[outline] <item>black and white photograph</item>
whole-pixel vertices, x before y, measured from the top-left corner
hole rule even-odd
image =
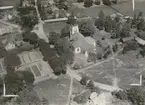
[[[145,0],[0,0],[0,105],[145,105]]]

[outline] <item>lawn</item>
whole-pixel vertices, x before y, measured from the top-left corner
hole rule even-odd
[[[119,55],[116,57],[115,64],[116,76],[118,80],[118,86],[122,88],[126,88],[130,87],[129,84],[133,84],[134,83],[139,84],[139,80],[140,72],[143,70],[142,74],[145,75],[145,70],[143,69],[145,66],[144,61],[145,63],[145,59],[143,58],[136,59],[136,55],[135,51],[131,51],[124,55]],[[111,61],[104,63],[95,67],[93,67],[85,71],[85,75],[86,73],[91,79],[96,81],[97,82],[103,83],[105,84],[112,85],[113,81],[112,81],[115,76],[114,74],[112,61]]]
[[[66,23],[64,22],[59,22],[55,23],[46,23],[43,25],[45,34],[48,35],[50,31],[51,32],[53,31],[59,33],[60,33],[61,29],[65,27]]]
[[[35,85],[34,89],[37,93],[41,100],[42,97],[44,97],[49,100],[50,105],[51,104],[58,105],[64,105],[66,104],[69,92],[70,79],[68,77],[64,76],[64,77],[61,76],[56,79],[50,79],[43,82],[39,83]]]
[[[78,8],[76,7],[75,6],[74,11],[77,12],[78,16],[83,17],[81,16],[86,16],[97,17],[99,12],[102,10],[103,11],[105,15],[110,15],[119,11],[121,13],[124,15],[134,16],[133,15],[132,3],[131,0],[117,5],[112,5],[111,7],[103,5],[98,7],[82,8]],[[136,12],[142,11],[144,15],[145,13],[144,9],[145,1],[142,2],[135,2],[135,8]]]
[[[0,6],[15,6],[20,3],[20,0],[0,0]]]

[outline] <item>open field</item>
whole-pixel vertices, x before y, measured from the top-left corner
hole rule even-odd
[[[105,15],[110,15],[119,11],[121,13],[124,15],[134,16],[133,15],[132,3],[131,0],[117,5],[113,5],[109,7],[109,6],[102,5],[102,6],[95,7],[85,8],[74,8],[74,12],[76,12],[76,13],[79,17],[86,16],[97,17],[99,12],[102,10],[103,11]],[[145,6],[145,1],[141,2],[135,2],[135,11],[137,12],[142,11],[144,15],[145,15],[145,11],[143,11],[145,9],[144,4]]]
[[[65,77],[59,77],[55,79],[50,79],[43,82],[39,83],[35,85],[34,89],[37,93],[41,100],[42,97],[44,97],[49,100],[49,103],[52,104],[61,105],[65,105],[67,101],[67,99],[69,92],[69,86],[70,82],[69,84],[70,81],[68,77],[64,76]]]
[[[144,58],[136,59],[136,57],[134,53],[135,52],[130,52],[124,55],[118,55],[116,58],[115,62],[115,66],[116,76],[118,80],[118,86],[121,88],[126,88],[131,87],[128,85],[134,83],[139,84],[139,80],[140,72],[143,71],[142,74],[145,75],[145,71],[144,69],[145,65],[144,64],[145,60]],[[111,61],[104,63],[95,67],[93,67],[83,72],[89,77],[93,80],[97,81],[98,82],[110,85],[113,85],[113,80],[115,76],[115,71],[114,73],[113,68],[112,59]]]
[[[15,6],[20,3],[20,0],[0,0],[0,6]]]
[[[49,103],[53,105],[65,105],[67,102],[68,97],[69,93],[70,85],[70,78],[67,76],[61,76],[59,77],[50,79],[43,82],[39,83],[34,86],[34,89],[37,93],[41,100],[42,97],[44,97],[49,100]],[[72,90],[72,94],[78,94],[82,92],[85,88],[85,87],[81,85],[78,81],[74,79],[73,81]]]

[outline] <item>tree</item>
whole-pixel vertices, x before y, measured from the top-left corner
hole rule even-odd
[[[113,52],[117,52],[118,48],[118,45],[116,43],[112,48]]]
[[[124,54],[129,51],[133,50],[137,50],[135,49],[139,48],[139,46],[137,42],[132,40],[130,41],[129,41],[126,43],[122,53]]]
[[[38,19],[35,7],[23,7],[16,9],[18,10],[18,14],[20,17],[20,23],[19,24],[24,28],[30,28],[28,29],[32,30],[34,26],[38,23]]]
[[[111,32],[112,30],[112,20],[110,16],[106,16],[105,22],[104,23],[104,27],[106,32]]]
[[[97,55],[94,53],[89,53],[88,62],[94,62],[95,63],[97,59]]]
[[[141,19],[137,25],[137,29],[140,30],[145,31],[145,22],[142,18],[142,21]]]
[[[79,104],[83,104],[87,102],[88,99],[89,98],[84,95],[79,95],[75,97],[74,97],[73,101],[77,102]]]
[[[90,80],[86,86],[88,88],[92,91],[95,87],[94,82]]]
[[[105,18],[103,11],[100,11],[98,15],[98,17],[95,21],[95,25],[99,30],[103,30]]]
[[[144,87],[134,87],[132,88],[128,90],[127,89],[128,100],[130,100],[133,104],[138,105],[144,105],[145,101],[144,96],[145,98],[145,92],[143,88]]]
[[[0,77],[0,98],[3,93],[3,81]]]
[[[136,27],[137,23],[137,16],[135,12],[134,15],[134,16],[132,20],[131,25],[132,27]]]
[[[35,79],[34,80],[34,76],[32,72],[30,71],[17,71],[16,73],[18,74],[19,78],[20,78],[25,81],[26,84],[28,85],[33,84]]]
[[[129,37],[130,36],[131,24],[129,23],[125,23],[123,26],[121,33],[121,37],[124,38],[125,37]]]
[[[49,61],[50,60],[57,55],[57,53],[54,48],[50,48],[50,47],[49,43],[45,42],[44,40],[40,40],[39,43],[39,47],[42,54],[44,58],[42,59],[45,61]]]
[[[56,57],[58,56],[55,57],[48,61],[48,63],[49,63],[51,68],[53,69],[53,73],[58,76],[59,75],[63,73],[65,73],[66,69],[66,65],[62,57]]]
[[[61,38],[61,39],[57,41],[59,42],[55,44],[55,48],[57,52],[57,54],[63,58],[67,65],[68,64],[72,64],[74,60],[73,57],[74,59],[73,48],[73,47],[69,41],[65,38]]]
[[[42,101],[42,105],[49,105],[49,101],[44,97],[43,96],[41,103]]]
[[[83,76],[80,81],[80,82],[82,85],[86,85],[88,80],[89,80],[87,76]]]
[[[61,32],[61,36],[60,37],[62,38],[71,36],[70,35],[70,27],[71,26],[67,25],[63,28],[62,28]]]
[[[60,0],[56,3],[57,5],[56,6],[60,9],[68,10],[69,6],[67,2],[65,1],[67,0]]]
[[[112,92],[112,96],[113,94],[117,99],[124,100],[128,100],[128,97],[126,91],[122,90],[124,91],[120,90],[118,91],[116,91]]]
[[[111,1],[109,0],[103,0],[103,4],[106,5],[110,6],[111,5]]]
[[[38,25],[38,19],[35,15],[31,14],[29,15],[25,15],[21,17],[21,23],[19,24],[21,24],[23,28],[28,28],[33,29],[33,28],[37,23]]]
[[[93,36],[95,32],[95,28],[93,24],[92,25],[91,21],[87,20],[89,21],[81,21],[79,25],[79,30],[82,35],[87,36]]]
[[[6,85],[7,94],[15,94],[15,95],[19,93],[21,90],[22,92],[22,90],[24,87],[23,80],[19,78],[18,74],[14,72],[12,73],[13,72],[9,73],[6,75],[4,80]]]
[[[84,7],[91,7],[93,4],[93,0],[84,0]]]
[[[40,0],[37,1],[38,10],[40,14],[40,16],[42,20],[46,19],[46,10],[44,6],[42,4]]]
[[[21,63],[19,56],[13,53],[11,53],[7,55],[4,59],[4,63],[6,67],[13,67],[11,68],[16,67],[17,67],[22,64]]]
[[[6,56],[7,54],[7,52],[2,43],[0,43],[0,58],[2,58]]]
[[[30,39],[30,44],[34,44],[33,45],[38,43],[39,38],[38,37],[36,33],[32,32],[30,34],[29,41]]]
[[[60,34],[55,32],[50,32],[49,35],[49,44],[51,44],[55,45],[58,41],[59,39],[60,41]]]
[[[101,1],[99,0],[95,0],[95,2],[93,2],[97,5],[100,5]]]
[[[23,41],[28,42],[30,41],[30,32],[31,34],[30,30],[26,30],[22,33]]]
[[[32,89],[30,90],[27,88],[23,89],[22,91],[18,93],[19,97],[16,99],[16,102],[17,104],[15,105],[19,104],[17,105],[41,105],[41,101],[34,90]]]

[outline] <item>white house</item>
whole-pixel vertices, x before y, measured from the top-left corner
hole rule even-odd
[[[90,98],[88,99],[90,99],[87,103],[87,105],[107,105],[106,101],[106,97],[104,93],[98,94],[96,92],[92,92],[94,93],[91,93]]]

